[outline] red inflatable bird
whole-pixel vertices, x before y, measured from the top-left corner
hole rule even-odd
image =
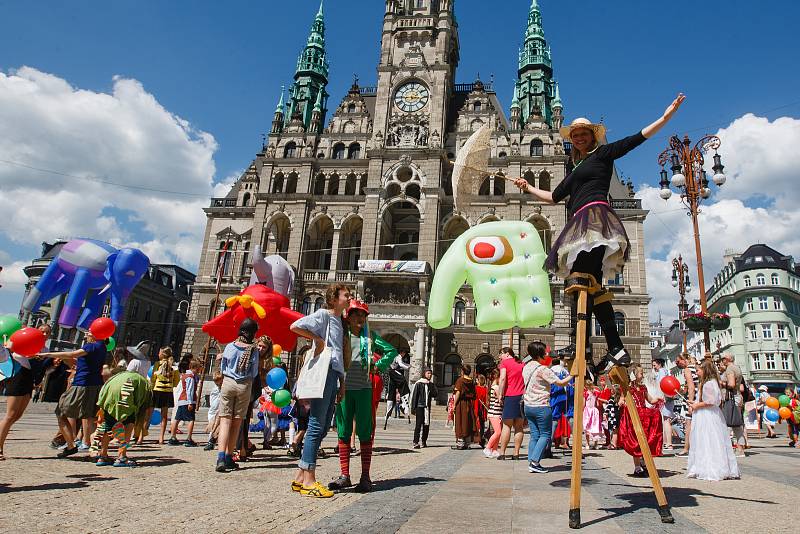
[[[256,320],[260,327],[256,336],[266,335],[286,350],[291,352],[296,346],[297,336],[289,330],[290,325],[304,315],[291,309],[289,299],[285,296],[264,285],[256,284],[246,288],[237,296],[231,297],[226,300],[227,310],[204,325],[202,330],[221,343],[229,343],[236,340],[239,326],[246,317]]]

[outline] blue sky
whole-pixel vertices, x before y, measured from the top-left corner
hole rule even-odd
[[[3,30],[0,34],[0,69],[7,74],[26,65],[63,79],[76,88],[105,94],[113,91],[115,75],[137,80],[165,109],[189,122],[193,128],[213,135],[218,147],[213,154],[215,182],[245,168],[260,145],[261,133],[267,132],[281,85],[290,83],[295,64],[318,6],[317,0],[274,1],[152,1],[2,2]],[[612,139],[632,133],[659,116],[678,90],[689,95],[685,106],[668,128],[670,133],[690,133],[694,138],[715,131],[749,112],[768,119],[800,116],[800,71],[796,68],[798,47],[793,23],[800,19],[800,3],[791,1],[758,3],[735,0],[686,3],[621,0],[613,2],[540,0],[546,37],[552,46],[555,75],[559,82],[568,120],[580,115],[606,121]],[[522,41],[530,1],[518,0],[488,3],[460,0],[456,2],[462,51],[457,81],[488,80],[493,73],[502,104],[508,108],[516,72],[517,50]],[[345,94],[355,72],[363,85],[374,85],[384,1],[349,2],[329,0],[325,4],[328,57],[332,67],[329,88],[334,103]],[[654,139],[619,162],[619,169],[638,186],[657,183],[657,155],[666,144],[664,137]],[[38,243],[0,232],[0,250],[13,261],[37,255]],[[139,238],[139,233],[123,208],[106,208],[103,212]],[[17,295],[0,289],[0,311],[11,311]],[[71,179],[53,179],[53,188],[72,188]],[[773,200],[751,196],[750,206],[767,205]]]

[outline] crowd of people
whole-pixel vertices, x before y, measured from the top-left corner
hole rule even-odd
[[[651,453],[655,458],[681,444],[674,456],[688,458],[687,476],[709,480],[740,478],[736,457],[745,457],[747,444],[743,420],[733,420],[722,411],[742,413],[748,397],[757,400],[760,412],[759,419],[769,438],[776,437],[773,425],[762,415],[768,397],[766,385],[757,389],[746,385],[732,355],[726,354],[716,362],[708,357],[699,362],[687,355],[680,354],[675,363],[684,380],[681,393],[673,397],[665,396],[659,388],[660,381],[669,374],[662,359],[654,359],[649,373],[639,364],[629,366],[630,389],[633,406],[628,406],[620,389],[606,374],[585,384],[582,432],[586,449],[625,450],[633,459],[632,477],[648,477],[629,411],[636,409]],[[525,359],[507,347],[500,350],[498,366],[476,376],[470,365],[464,365],[448,402],[448,424],[453,423],[455,435],[454,449],[468,449],[471,444],[480,444],[486,458],[519,460],[526,426],[529,432],[527,459],[530,473],[546,473],[541,459],[554,458],[553,450],[569,449],[574,412],[573,378],[561,361],[550,358],[544,343],[534,341],[528,345]],[[791,417],[787,420],[789,445],[795,446],[797,439],[797,425]],[[797,399],[797,392],[787,387],[786,396]],[[483,397],[480,392],[483,381],[488,385]],[[513,433],[513,451],[508,451]]]

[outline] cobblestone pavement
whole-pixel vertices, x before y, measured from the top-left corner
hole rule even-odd
[[[566,532],[569,491],[569,457],[544,461],[548,474],[529,474],[525,461],[497,461],[484,458],[480,451],[451,451],[452,429],[445,429],[442,421],[434,421],[428,449],[410,450],[411,427],[406,420],[392,419],[386,432],[378,428],[372,470],[376,490],[366,496],[347,491],[324,501],[299,496],[288,489],[297,463],[278,450],[260,451],[236,473],[218,474],[213,471],[214,454],[194,448],[159,446],[149,442],[129,453],[141,465],[135,469],[99,468],[78,458],[59,460],[47,445],[56,425],[51,405],[35,404],[13,430],[5,446],[7,461],[0,464],[0,531],[9,532],[229,532],[402,533],[475,531],[528,532]],[[671,532],[783,532],[800,519],[797,489],[800,485],[800,451],[786,447],[786,440],[754,440],[747,458],[739,460],[743,480],[714,483],[686,479],[686,460],[669,456],[656,459],[676,523],[661,525],[648,479],[630,479],[631,459],[622,451],[586,451],[582,505],[583,532]],[[331,455],[318,466],[319,479],[326,482],[338,474],[338,458]],[[351,467],[355,479],[359,475],[360,461],[355,457]],[[330,435],[325,444],[329,453],[335,442]]]

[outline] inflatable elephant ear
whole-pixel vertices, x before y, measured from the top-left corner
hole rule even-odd
[[[553,315],[552,301],[548,277],[544,269],[545,253],[537,230],[529,222],[503,221],[480,224],[468,230],[453,242],[437,267],[429,299],[428,322],[431,327],[439,329],[450,327],[454,298],[465,282],[472,286],[474,299],[477,310],[475,327],[484,332],[493,332],[516,327],[529,328],[545,326],[551,322]]]
[[[274,255],[264,258],[263,254],[257,244],[253,251],[253,273],[251,277],[251,284],[261,283],[272,289],[277,293],[289,297],[293,289],[294,281],[294,272],[289,263],[282,256]]]

